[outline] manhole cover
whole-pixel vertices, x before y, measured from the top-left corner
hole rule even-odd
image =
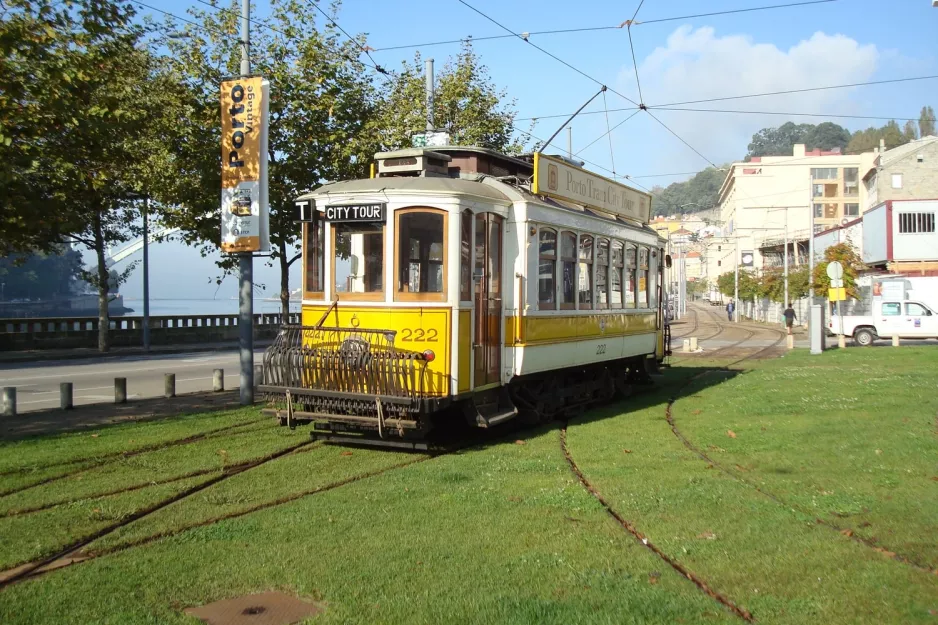
[[[211,625],[291,625],[318,613],[322,610],[317,606],[280,592],[266,592],[214,602],[203,606],[185,609],[185,613],[195,617]]]

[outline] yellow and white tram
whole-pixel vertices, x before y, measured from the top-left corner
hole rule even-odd
[[[304,215],[302,327],[285,327],[265,356],[262,389],[283,421],[313,422],[315,436],[342,440],[353,434],[410,446],[423,439],[439,419],[465,417],[472,425],[487,427],[517,416],[547,419],[572,406],[624,390],[665,357],[661,288],[664,259],[661,238],[648,227],[652,197],[587,171],[567,159],[539,154],[519,159],[478,147],[436,147],[377,154],[372,178],[327,184],[297,199]]]

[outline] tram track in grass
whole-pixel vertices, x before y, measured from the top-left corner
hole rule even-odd
[[[823,518],[800,506],[793,504],[720,462],[692,442],[678,427],[673,410],[674,404],[681,398],[681,394],[701,377],[712,374],[714,369],[692,376],[679,387],[674,395],[668,400],[665,410],[665,417],[674,436],[690,451],[713,467],[735,480],[749,487],[780,506],[814,519],[815,523],[834,531],[838,534],[894,560],[922,572],[938,575],[938,567],[920,561],[915,558],[892,550],[875,540],[860,535],[855,528],[838,524]],[[721,367],[715,371],[729,372],[740,371],[735,366],[760,356],[776,348],[786,337],[786,332],[772,328],[765,329],[778,334],[778,339],[772,344]]]
[[[237,434],[252,433],[252,429],[240,430],[265,421],[270,421],[270,417],[265,417],[214,429],[180,438],[144,446],[132,450],[112,452],[96,456],[7,470],[0,473],[0,477],[19,475],[67,466],[82,465],[74,469],[0,492],[1,499],[64,479],[117,462],[145,454]]]
[[[650,551],[679,574],[686,578],[702,592],[722,605],[734,615],[747,622],[754,622],[753,615],[724,594],[715,589],[699,575],[690,570],[675,558],[665,552],[650,540],[631,522],[622,516],[603,496],[596,487],[585,475],[572,456],[567,444],[567,423],[562,423],[560,430],[560,445],[562,453],[571,471],[584,489],[597,500],[606,512],[641,545]]]
[[[0,591],[7,586],[102,557],[119,553],[179,535],[191,530],[242,517],[257,512],[330,491],[393,471],[465,450],[481,444],[489,444],[503,439],[514,438],[518,425],[497,433],[476,435],[461,444],[441,447],[436,450],[384,467],[377,468],[298,492],[289,494],[242,509],[155,533],[120,544],[98,550],[85,550],[89,545],[155,513],[173,504],[178,503],[227,479],[264,465],[281,457],[331,445],[318,441],[308,440],[258,459],[234,465],[226,472],[137,511],[121,520],[72,543],[53,554],[0,572]]]

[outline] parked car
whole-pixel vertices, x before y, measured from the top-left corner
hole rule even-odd
[[[894,336],[906,339],[919,339],[938,338],[938,317],[931,308],[919,301],[874,300],[871,315],[844,315],[843,320],[843,334],[852,337],[858,345],[866,346],[881,338],[888,339]],[[836,335],[841,333],[841,316],[835,312],[831,317],[828,326],[830,333]]]

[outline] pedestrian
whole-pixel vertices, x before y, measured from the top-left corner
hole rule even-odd
[[[728,321],[732,322],[733,320],[733,316],[735,308],[735,303],[731,300],[726,307],[726,309],[728,316]]]
[[[793,324],[796,318],[795,312],[790,301],[787,308],[783,312],[787,329],[788,334],[791,335],[792,331]]]

